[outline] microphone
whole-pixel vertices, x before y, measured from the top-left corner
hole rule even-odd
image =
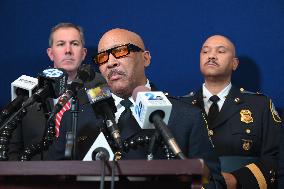
[[[93,151],[92,156],[92,160],[100,160],[105,161],[109,160],[110,156],[108,151],[106,151],[108,150],[102,147],[98,147],[100,148],[97,148]]]
[[[160,112],[162,120],[163,120],[165,124],[167,124],[171,113],[172,105],[163,92],[154,91],[150,91],[150,89],[144,86],[138,86],[133,90],[132,95],[133,98],[135,102],[134,110],[135,110],[134,116],[139,125],[142,129],[155,129],[155,127],[153,123],[153,121],[151,121],[153,115],[151,114],[154,112]]]
[[[71,85],[67,87],[67,89],[59,98],[57,103],[54,108],[54,112],[55,114],[59,112],[63,107],[73,96],[77,95],[77,92],[84,87],[85,84],[87,88],[91,88],[93,86],[98,86],[106,83],[106,81],[100,74],[95,72],[91,65],[83,64],[78,69],[77,77],[71,84]]]
[[[35,78],[29,76],[23,75],[21,76],[13,82],[11,84],[11,100],[12,100],[0,113],[0,124],[12,114],[17,111],[21,108],[23,102],[34,93],[38,83],[38,80]]]
[[[135,101],[135,112],[134,116],[136,120],[142,129],[147,129],[156,128],[162,136],[164,140],[168,145],[175,155],[179,156],[182,159],[186,159],[175,139],[170,131],[167,126],[172,107],[172,105],[163,92],[154,91],[150,91],[147,87],[143,86],[137,86],[133,91],[132,96]]]
[[[29,76],[23,75],[21,76],[13,82],[11,84],[11,99],[12,101],[20,95],[22,95],[21,91],[18,90],[26,91],[27,95],[28,93],[28,98],[29,96],[30,98],[35,91],[38,84],[38,80],[39,79],[35,78]]]
[[[106,160],[112,161],[114,157],[114,154],[109,144],[108,143],[106,138],[102,131],[100,133],[91,147],[83,159],[83,161],[101,160],[107,161]],[[104,159],[101,159],[101,157],[104,157]]]
[[[66,87],[68,76],[65,70],[61,69],[51,68],[49,68],[45,70],[38,76],[38,90],[30,97],[23,103],[23,107],[25,108],[32,104],[36,101],[40,100],[42,101],[49,97],[52,98],[57,98],[63,94],[63,93],[66,89]]]
[[[108,130],[111,134],[116,143],[121,150],[122,146],[122,143],[120,135],[120,132],[117,125],[115,121],[115,114],[113,114],[117,111],[110,89],[105,85],[101,85],[103,86],[95,87],[97,88],[86,89],[86,91],[89,101],[91,104],[96,115],[101,116],[105,119],[106,125]]]

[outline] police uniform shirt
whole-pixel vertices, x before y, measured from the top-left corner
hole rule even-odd
[[[213,102],[208,99],[212,96],[214,95],[205,87],[205,83],[204,83],[202,88],[203,90],[203,95],[204,109],[206,113],[207,114],[208,114],[210,106],[211,106]],[[226,97],[229,93],[230,90],[232,86],[231,81],[222,91],[217,94],[217,96],[221,99],[217,102],[219,109],[220,111],[225,101]]]

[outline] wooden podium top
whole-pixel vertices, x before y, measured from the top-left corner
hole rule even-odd
[[[0,163],[0,176],[45,176],[52,175],[50,176],[61,175],[92,175],[97,176],[101,174],[101,161],[28,161],[24,162],[12,161],[4,161]],[[122,160],[118,161],[115,167],[115,175],[135,176],[168,175],[208,175],[208,170],[201,159],[188,159],[186,160],[154,160],[150,161],[142,160]],[[111,171],[112,162],[108,162],[106,165],[106,175],[110,175]]]

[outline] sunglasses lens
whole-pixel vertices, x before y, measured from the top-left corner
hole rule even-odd
[[[114,58],[119,58],[127,55],[128,53],[129,55],[129,51],[127,46],[125,45],[126,46],[121,46],[113,49],[112,52],[112,54],[116,57]]]
[[[96,63],[101,64],[106,63],[104,62],[108,61],[108,53],[106,52],[101,52],[103,53],[99,53],[96,58]]]
[[[94,59],[94,63],[98,64],[102,64],[106,63],[109,59],[109,55],[110,53],[116,58],[120,58],[125,56],[129,54],[130,52],[131,51],[136,52],[141,51],[141,48],[138,47],[134,45],[130,44],[125,44],[127,45],[123,45],[116,47],[112,48],[108,50],[98,53]]]

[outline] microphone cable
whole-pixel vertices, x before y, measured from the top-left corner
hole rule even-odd
[[[116,159],[114,155],[112,165],[111,179],[111,189],[114,189],[114,185],[115,183],[114,179],[115,175],[114,177],[115,171],[115,163]]]
[[[116,167],[115,165],[120,158],[121,160],[122,153],[120,151],[116,151],[118,152],[115,152],[112,163],[112,167],[111,178],[111,189],[114,189],[115,181],[115,167]]]
[[[100,189],[104,189],[105,175],[105,160],[100,160],[101,162],[101,174],[100,185]]]

